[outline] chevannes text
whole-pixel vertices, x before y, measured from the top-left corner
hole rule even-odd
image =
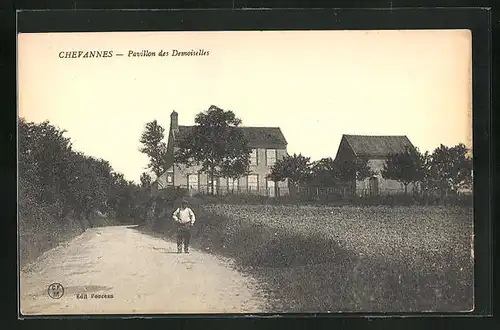
[[[193,49],[185,51],[181,51],[176,49],[169,51],[159,50],[161,51],[157,52],[146,50],[142,50],[138,51],[130,50],[126,53],[118,53],[111,50],[91,50],[85,51],[81,50],[77,51],[61,51],[58,53],[58,57],[63,59],[78,58],[107,58],[124,56],[131,57],[156,57],[154,56],[162,57],[173,56],[171,57],[182,56],[209,56],[210,52],[206,50],[202,49]]]

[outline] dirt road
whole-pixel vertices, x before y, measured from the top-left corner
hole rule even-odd
[[[177,254],[175,243],[152,237],[126,226],[89,229],[80,236],[45,253],[20,274],[20,289],[21,311],[24,315],[57,314],[120,314],[219,313],[254,313],[263,312],[265,302],[255,280],[236,271],[230,265],[230,261],[193,249],[190,254]],[[48,288],[51,283],[60,283],[64,289],[63,296],[57,298],[63,291],[59,288],[51,292],[54,299],[49,296]]]

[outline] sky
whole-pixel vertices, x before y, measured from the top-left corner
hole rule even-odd
[[[469,30],[340,31],[255,31],[56,33],[19,34],[18,39],[18,115],[29,121],[42,122],[46,120],[64,130],[73,143],[74,149],[109,161],[114,170],[123,173],[128,180],[139,181],[140,174],[146,171],[148,157],[139,151],[139,139],[146,123],[155,119],[168,131],[172,109],[178,112],[180,125],[193,125],[195,115],[213,105],[235,112],[245,126],[279,126],[288,142],[287,153],[300,153],[314,160],[335,156],[342,134],[379,135],[405,135],[422,151],[431,151],[441,144],[452,146],[461,143],[472,146],[471,34]],[[89,58],[60,58],[60,51],[113,51],[113,57]],[[171,56],[173,48],[179,51],[201,50],[204,56]],[[144,50],[155,52],[157,56],[128,56],[129,52],[140,52]],[[169,52],[169,56],[158,56],[161,50]]]

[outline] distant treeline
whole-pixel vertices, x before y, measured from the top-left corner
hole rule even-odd
[[[102,159],[98,159],[73,150],[71,140],[64,136],[65,131],[53,126],[47,121],[39,124],[28,122],[21,118],[19,122],[19,154],[18,162],[19,204],[21,212],[27,208],[34,208],[35,212],[43,211],[62,223],[69,218],[85,221],[88,225],[93,226],[93,220],[97,216],[115,220],[119,222],[128,222],[132,219],[140,218],[144,211],[144,204],[148,197],[147,188],[125,179],[123,174],[115,172],[109,163]]]

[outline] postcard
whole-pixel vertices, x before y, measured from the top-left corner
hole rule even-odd
[[[18,33],[18,163],[19,209],[18,226],[20,311],[23,316],[129,314],[309,313],[386,312],[466,312],[474,310],[474,265],[472,183],[472,38],[470,30],[334,30]]]

